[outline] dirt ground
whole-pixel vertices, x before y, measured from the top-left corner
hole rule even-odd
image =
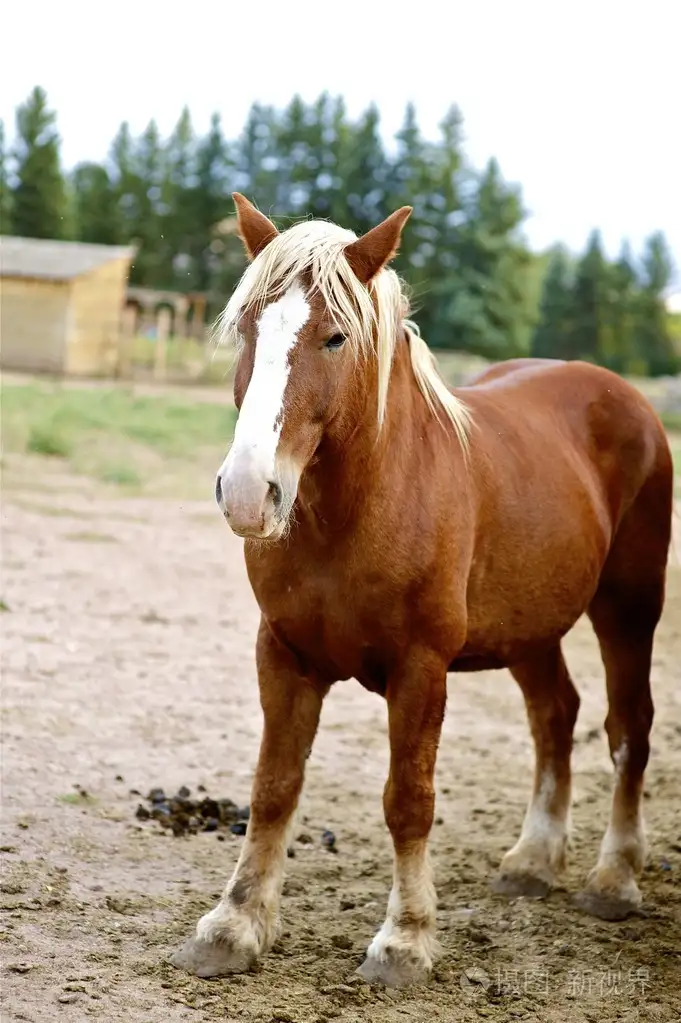
[[[354,683],[339,684],[328,699],[308,771],[298,830],[313,841],[296,841],[285,888],[281,938],[257,972],[227,980],[200,981],[173,970],[166,958],[214,902],[235,861],[242,838],[211,833],[175,839],[151,822],[136,820],[137,790],[204,786],[212,794],[247,803],[261,726],[253,657],[257,613],[243,567],[240,543],[229,532],[207,494],[204,502],[184,503],[122,498],[98,485],[25,460],[8,468],[2,511],[3,804],[2,947],[3,1020],[162,1023],[213,1019],[294,1023],[500,1020],[575,1021],[671,1021],[681,1019],[681,567],[671,567],[666,612],[659,630],[653,670],[656,714],[645,796],[651,854],[642,881],[646,914],[613,925],[587,917],[570,903],[595,859],[608,812],[611,772],[603,730],[604,688],[596,643],[587,624],[580,622],[567,641],[568,659],[583,699],[575,749],[574,847],[563,887],[545,901],[506,900],[491,893],[488,883],[502,855],[518,836],[531,778],[532,750],[519,691],[506,672],[453,677],[438,769],[437,823],[432,838],[444,954],[429,985],[397,993],[368,987],[353,978],[367,944],[383,919],[391,876],[390,844],[380,805],[388,754],[384,704]],[[324,848],[319,837],[327,827],[337,835],[337,855]]]

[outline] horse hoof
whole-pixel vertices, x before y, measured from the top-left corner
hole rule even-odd
[[[604,920],[613,922],[623,920],[632,915],[640,913],[640,902],[633,899],[587,889],[584,889],[573,896],[573,903],[579,908],[591,915]]]
[[[235,949],[229,941],[217,942],[208,942],[191,936],[179,950],[170,957],[171,964],[177,968],[195,975],[200,978],[214,978],[247,971],[254,963],[256,957],[243,950]]]
[[[423,965],[412,960],[399,958],[389,954],[386,958],[381,960],[368,956],[357,970],[356,974],[369,984],[381,984],[389,988],[400,988],[424,982],[428,977],[428,971]]]
[[[495,893],[509,897],[517,897],[522,896],[535,899],[543,899],[550,893],[552,885],[547,879],[526,873],[501,873],[492,881],[492,889]]]

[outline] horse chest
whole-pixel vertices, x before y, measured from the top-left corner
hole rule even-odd
[[[265,577],[261,581],[253,578],[254,591],[262,612],[275,634],[312,667],[336,679],[355,677],[372,689],[382,689],[386,663],[395,655],[395,647],[405,636],[405,605],[401,602],[390,602],[381,586],[368,578],[362,582],[347,580],[327,568],[326,570],[298,572],[292,569],[284,581],[275,586]]]

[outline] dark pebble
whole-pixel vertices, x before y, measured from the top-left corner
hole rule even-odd
[[[218,799],[219,815],[220,821],[225,824],[229,824],[237,820],[238,808],[234,802],[229,799]]]
[[[313,839],[307,832],[301,832],[297,837],[297,841],[302,844],[313,844]]]
[[[182,786],[177,792],[177,796],[183,799],[189,799],[191,793],[190,789],[186,786]]]
[[[148,800],[153,803],[162,803],[166,801],[166,797],[163,788],[155,788],[151,789],[147,797]]]
[[[146,807],[141,804],[139,804],[135,813],[135,818],[142,820],[146,820],[150,819],[151,815],[150,811]]]
[[[123,776],[119,774],[115,776],[115,781],[118,782],[123,782],[124,780]]]
[[[322,835],[321,840],[323,846],[332,852],[337,852],[335,833],[329,830],[325,830]]]
[[[207,832],[213,832],[217,830],[219,823],[218,819],[214,818],[209,818],[203,821],[203,830]]]
[[[217,801],[208,797],[206,797],[199,803],[197,808],[201,817],[219,820],[221,815],[220,807]]]
[[[206,791],[206,787],[204,785],[200,784],[197,787],[197,791],[203,793],[207,792]]]
[[[230,830],[232,834],[240,836],[244,836],[246,834],[247,828],[246,822],[242,821],[238,821],[230,826]]]
[[[139,790],[135,789],[130,789],[129,792],[130,795],[139,796],[141,796],[141,792]]]
[[[295,858],[296,854],[295,850],[292,846],[287,849],[287,857],[290,858]]]
[[[217,836],[217,840],[220,842],[224,842],[225,840],[225,836],[221,834],[218,834]]]
[[[246,806],[238,809],[236,815],[238,821],[248,821],[250,818],[250,806]]]

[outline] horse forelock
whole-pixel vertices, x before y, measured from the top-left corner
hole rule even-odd
[[[345,248],[358,237],[353,232],[330,222],[311,219],[295,225],[277,235],[247,267],[216,325],[217,344],[229,344],[239,350],[242,344],[240,323],[245,313],[252,312],[259,315],[267,304],[278,299],[296,282],[307,281],[309,293],[318,293],[338,329],[346,337],[355,355],[374,353],[377,359],[378,395],[377,411],[379,426],[384,422],[394,352],[399,336],[406,331],[410,346],[412,368],[418,385],[434,415],[443,410],[463,445],[467,447],[469,416],[464,404],[449,391],[440,375],[430,350],[419,336],[414,324],[407,320],[409,304],[405,286],[395,271],[386,266],[376,275],[368,287],[360,282],[345,256]]]

